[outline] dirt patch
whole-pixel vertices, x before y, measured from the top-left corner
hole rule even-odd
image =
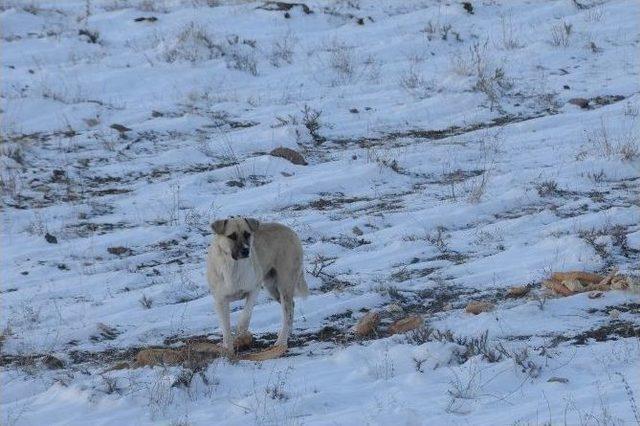
[[[586,345],[592,339],[598,342],[613,340],[617,340],[620,338],[640,338],[640,325],[627,321],[620,321],[616,320],[608,324],[581,333],[571,338],[571,344],[576,345]]]

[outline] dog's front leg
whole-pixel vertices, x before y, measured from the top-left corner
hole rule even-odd
[[[238,321],[237,332],[234,342],[235,348],[239,350],[245,349],[251,346],[253,338],[249,331],[249,327],[253,308],[257,297],[258,291],[251,291],[245,298],[245,304]]]
[[[258,293],[258,291],[251,291],[247,296],[245,300],[245,304],[242,312],[238,321],[237,330],[238,337],[248,332],[249,327],[252,313]]]
[[[223,336],[223,346],[232,354],[234,350],[233,343],[233,337],[231,329],[230,317],[230,313],[229,302],[223,297],[216,297],[215,302],[215,306]]]

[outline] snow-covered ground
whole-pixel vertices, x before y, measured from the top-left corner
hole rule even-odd
[[[640,298],[631,292],[613,291],[593,300],[585,293],[563,298],[546,297],[539,285],[551,272],[570,270],[640,272],[640,3],[636,0],[310,1],[289,8],[276,3],[203,0],[134,0],[1,1],[2,36],[1,119],[2,252],[1,299],[2,359],[0,376],[2,424],[187,424],[635,424],[640,422]],[[296,303],[294,337],[287,357],[261,363],[217,360],[195,373],[184,367],[127,368],[107,371],[119,361],[130,361],[139,348],[176,345],[191,338],[221,338],[204,274],[204,259],[213,219],[242,215],[291,225],[302,238],[311,296]],[[419,333],[359,340],[347,332],[367,310],[383,311],[384,324],[408,314],[422,314],[427,326]],[[262,294],[250,328],[265,345],[273,342],[280,323],[280,306]],[[297,165],[267,154],[280,145],[300,151],[309,165]],[[470,299],[496,302],[496,310],[475,316],[463,311]],[[529,284],[533,291],[523,299],[505,298],[506,288]],[[575,97],[590,101],[586,109],[575,104]]]

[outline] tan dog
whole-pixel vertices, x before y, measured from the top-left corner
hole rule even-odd
[[[304,276],[302,244],[294,231],[283,225],[276,223],[261,223],[254,219],[237,217],[213,222],[212,226],[215,236],[208,250],[207,263],[207,279],[215,301],[215,307],[223,334],[223,344],[231,354],[234,350],[234,339],[231,329],[229,304],[233,301],[245,299],[245,305],[237,324],[237,336],[245,336],[248,332],[253,307],[260,288],[265,287],[271,296],[281,304],[283,316],[282,325],[275,345],[286,347],[293,323],[294,295],[306,297],[308,289]]]

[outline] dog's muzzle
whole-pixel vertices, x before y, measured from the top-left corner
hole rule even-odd
[[[249,257],[250,249],[248,248],[242,248],[236,252],[232,252],[231,257],[235,260],[244,259]]]

